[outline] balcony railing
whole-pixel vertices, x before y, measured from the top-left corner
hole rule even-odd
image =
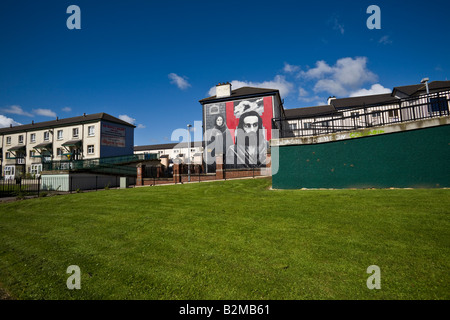
[[[43,163],[43,171],[91,171],[107,173],[114,173],[136,175],[136,168],[132,166],[127,166],[140,161],[153,160],[159,160],[159,154],[135,154],[132,155],[109,157],[78,160],[66,160],[46,162]]]
[[[450,91],[435,93],[414,98],[402,99],[397,102],[391,103],[372,105],[365,105],[344,109],[338,109],[333,113],[311,117],[305,117],[273,119],[275,127],[279,129],[280,133],[280,138],[292,137],[313,136],[372,127],[438,117],[446,116],[450,116],[449,105],[449,99]]]

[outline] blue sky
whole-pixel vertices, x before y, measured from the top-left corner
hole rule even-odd
[[[205,1],[101,0],[41,1],[3,0],[0,5],[0,125],[23,124],[92,113],[103,112],[135,122],[135,145],[170,143],[172,132],[202,118],[200,100],[214,93],[210,90],[219,82],[232,82],[234,88],[246,85],[280,89],[286,109],[324,104],[329,96],[341,97],[390,91],[394,86],[415,84],[425,77],[435,80],[447,80],[450,68],[449,52],[450,45],[448,12],[450,7],[449,1],[317,1],[313,2],[291,1]],[[81,30],[69,30],[65,24],[71,14],[65,13],[69,5],[77,5],[81,10]],[[366,22],[370,15],[365,11],[373,4],[381,8],[381,29],[367,29]]]

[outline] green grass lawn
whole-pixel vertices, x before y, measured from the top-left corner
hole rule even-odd
[[[267,179],[241,180],[92,192],[25,200],[0,205],[0,285],[17,299],[280,299],[449,299],[450,190],[270,190],[271,181]],[[69,265],[78,265],[81,270],[81,290],[69,290],[65,284],[70,275],[65,272]],[[370,265],[378,265],[381,271],[381,289],[368,290],[365,282],[370,275],[366,271]]]

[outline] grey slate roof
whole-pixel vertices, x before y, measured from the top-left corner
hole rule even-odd
[[[85,115],[74,117],[48,121],[15,126],[10,127],[0,128],[0,134],[5,134],[24,131],[29,131],[50,128],[71,125],[79,123],[83,123],[94,122],[98,120],[103,120],[135,128],[134,125],[110,115],[106,113],[98,113],[94,114]]]

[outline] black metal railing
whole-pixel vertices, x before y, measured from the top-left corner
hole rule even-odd
[[[344,109],[339,109],[332,113],[313,117],[305,117],[273,119],[274,125],[279,131],[280,138],[293,137],[311,136],[348,131],[379,126],[445,116],[450,116],[449,105],[449,98],[450,92],[446,91],[413,98],[403,99],[393,102],[383,104],[371,105],[365,105]]]
[[[14,197],[19,199],[31,196],[44,196],[55,193],[73,193],[82,192],[86,190],[98,190],[121,187],[121,181],[124,177],[111,175],[98,175],[93,174],[89,175],[63,175],[65,176],[49,175],[39,176],[32,179],[18,177],[11,179],[0,179],[0,198],[10,197]],[[135,185],[135,178],[125,177],[127,181],[127,186]]]
[[[132,166],[132,163],[147,160],[157,160],[160,156],[157,154],[150,154],[138,154],[122,156],[98,158],[79,160],[64,160],[47,162],[43,163],[43,171],[89,171],[114,174],[123,174],[136,176],[136,167]],[[128,163],[131,166],[127,166]]]
[[[23,197],[31,195],[39,195],[41,188],[40,178],[27,179],[18,177],[13,179],[0,180],[0,198],[7,197]]]

